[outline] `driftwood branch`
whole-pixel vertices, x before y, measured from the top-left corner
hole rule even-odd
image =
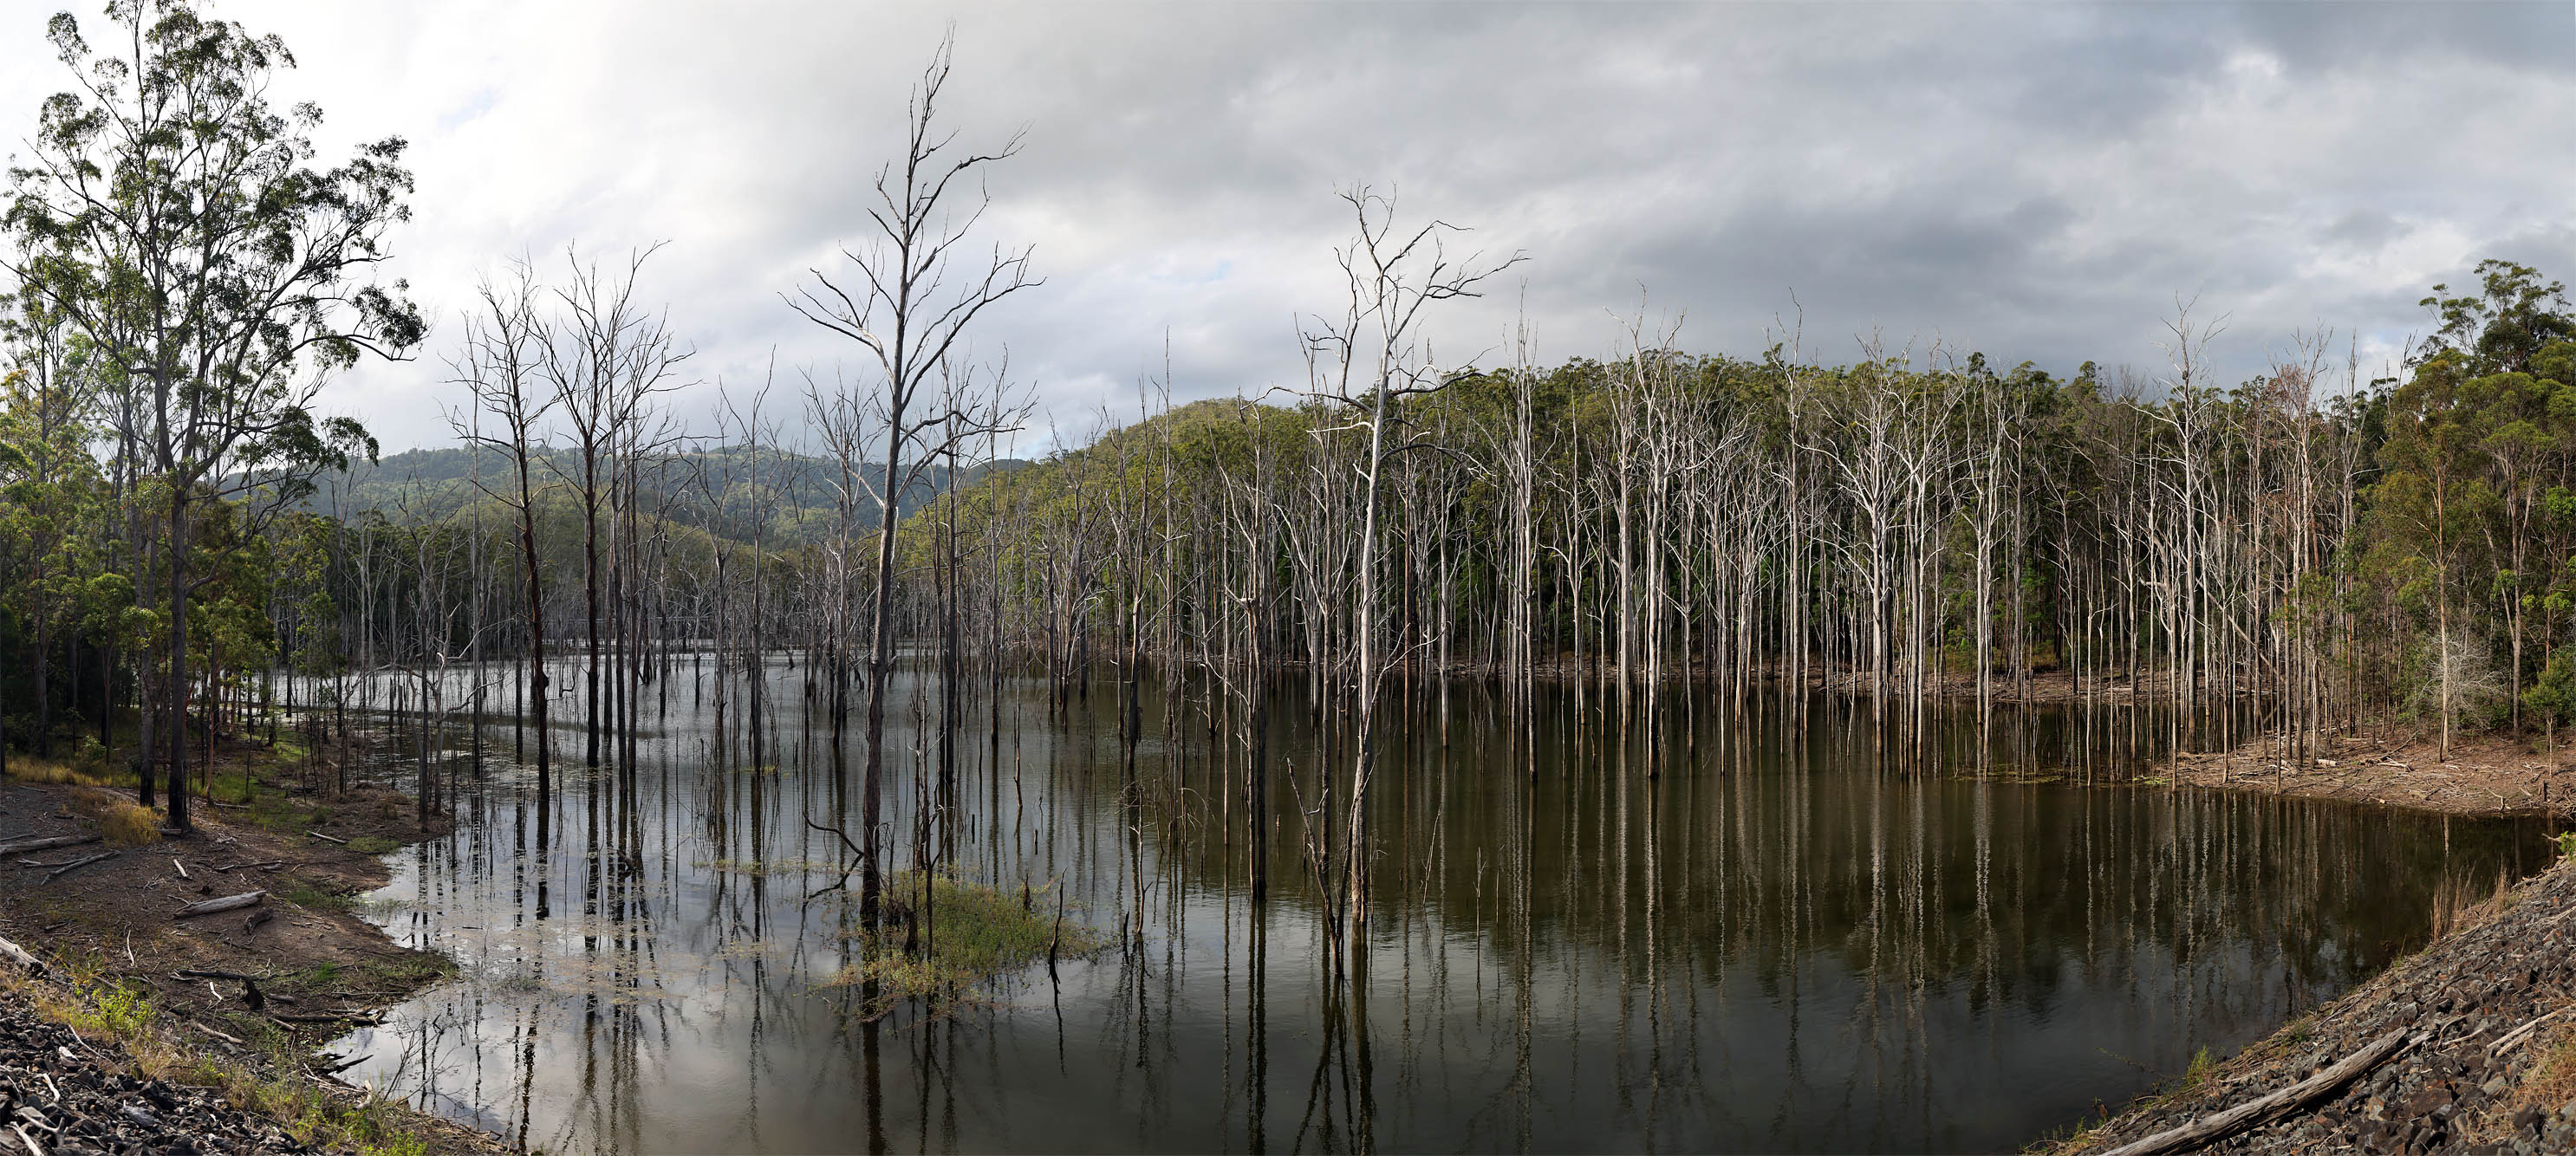
[[[242,973],[223,970],[201,969],[180,969],[171,973],[176,977],[186,979],[209,979],[251,982],[256,978]]]
[[[122,853],[117,851],[105,851],[76,860],[56,867],[47,874],[45,882],[49,883],[63,875],[82,867],[116,857]]]
[[[100,842],[103,836],[95,834],[85,835],[67,835],[18,840],[0,845],[0,855],[9,855]]]
[[[865,858],[866,854],[838,827],[829,826],[808,820],[806,825],[811,829],[835,835],[850,854],[856,857]]]
[[[246,893],[188,904],[173,917],[181,919],[239,909],[260,904],[264,900],[265,891],[254,891]]]
[[[325,1025],[343,1023],[373,1024],[379,1022],[371,1013],[360,1011],[350,1011],[341,1013],[301,1014],[271,1013],[269,1018],[281,1023],[293,1025],[314,1024]]]
[[[2210,1144],[2225,1136],[2295,1110],[2321,1098],[2399,1052],[2412,1041],[2407,1031],[2402,1028],[2390,1031],[2344,1059],[2305,1080],[2237,1106],[2149,1136],[2101,1155],[2106,1156],[2143,1156],[2187,1150]]]
[[[2490,1047],[2490,1055],[2501,1056],[2527,1041],[2544,1023],[2566,1013],[2567,1009],[2563,1008],[2556,1011],[2546,1013],[2527,1022],[2499,1037]]]
[[[47,969],[42,961],[16,944],[6,939],[0,939],[0,957],[4,957],[13,962],[31,975],[43,975]]]

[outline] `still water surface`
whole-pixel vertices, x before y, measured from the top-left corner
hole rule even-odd
[[[1347,985],[1332,982],[1295,832],[1299,803],[1317,798],[1315,719],[1299,687],[1278,692],[1269,900],[1250,902],[1243,803],[1196,706],[1174,721],[1149,687],[1131,808],[1112,682],[1057,715],[1040,680],[1006,682],[999,712],[973,704],[956,800],[958,872],[1009,889],[1063,887],[1070,915],[1110,933],[1141,918],[1145,946],[1019,974],[939,1017],[908,1008],[863,1026],[835,978],[852,956],[839,840],[807,825],[857,813],[857,741],[837,770],[828,734],[807,728],[800,671],[773,663],[759,770],[736,724],[720,743],[704,685],[682,673],[647,701],[632,780],[583,772],[580,734],[557,731],[559,798],[542,860],[536,813],[506,725],[487,730],[484,779],[465,783],[454,836],[399,852],[372,909],[398,939],[454,954],[461,973],[341,1043],[371,1057],[347,1073],[546,1152],[1623,1150],[2008,1150],[2146,1090],[2206,1047],[2221,1055],[2354,983],[2421,941],[2445,879],[2488,888],[2545,861],[2537,827],[2112,782],[2159,748],[2163,721],[2132,709],[1999,711],[1988,730],[1956,711],[1911,743],[1855,705],[1818,699],[1796,717],[1767,702],[1738,717],[1708,704],[1655,730],[1660,755],[1561,692],[1543,691],[1530,743],[1513,743],[1496,704],[1470,685],[1399,711],[1372,816],[1379,845],[1367,949]],[[892,845],[907,856],[932,712],[900,681],[889,747]]]

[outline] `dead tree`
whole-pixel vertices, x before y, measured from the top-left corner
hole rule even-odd
[[[1040,282],[1030,276],[1030,251],[994,248],[987,257],[961,259],[960,249],[990,203],[980,181],[985,169],[1018,153],[1021,136],[1016,132],[992,153],[959,150],[955,133],[938,123],[938,101],[951,72],[952,43],[944,39],[911,91],[903,156],[879,170],[867,213],[873,230],[859,247],[842,246],[849,271],[836,278],[817,268],[787,302],[799,315],[865,348],[883,377],[869,403],[879,413],[884,431],[863,779],[862,921],[874,924],[879,909],[885,685],[892,668],[897,524],[906,471],[933,455],[925,438],[969,436],[1015,427],[976,415],[967,422],[941,398],[935,384],[977,319],[992,305]]]

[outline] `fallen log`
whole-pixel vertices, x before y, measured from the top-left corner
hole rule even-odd
[[[7,939],[0,939],[0,956],[4,956],[32,975],[42,976],[46,970],[44,963],[30,953]]]
[[[189,880],[192,878],[188,874],[183,862],[174,857],[172,861],[175,869],[182,880]]]
[[[270,868],[282,866],[284,861],[253,862],[238,863],[217,867],[212,869],[219,873],[226,873],[236,869],[249,868]]]
[[[2233,1133],[2297,1109],[2326,1095],[2402,1050],[2411,1041],[2406,1028],[2390,1031],[2351,1055],[2307,1079],[2264,1096],[2168,1130],[2154,1134],[2112,1150],[2101,1156],[2147,1156],[2202,1147]]]
[[[308,831],[307,836],[337,845],[347,845],[348,840],[327,835],[317,831]]]
[[[99,842],[103,837],[96,834],[83,835],[67,835],[24,839],[0,845],[0,855],[10,855]]]
[[[242,894],[207,900],[187,905],[176,914],[173,918],[182,919],[234,910],[261,904],[266,891],[253,891]]]
[[[82,867],[116,857],[122,853],[118,851],[106,851],[55,867],[46,877],[45,882],[49,883],[63,875]]]
[[[344,1023],[375,1024],[379,1022],[372,1014],[362,1011],[351,1011],[342,1013],[304,1014],[270,1013],[270,1018],[279,1022],[292,1025],[333,1024]]]

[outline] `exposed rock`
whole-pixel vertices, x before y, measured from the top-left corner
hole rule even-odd
[[[23,1151],[22,1144],[6,1125],[15,1125],[51,1153],[66,1156],[97,1156],[151,1153],[191,1156],[219,1153],[261,1156],[318,1151],[284,1133],[274,1122],[231,1105],[215,1092],[131,1074],[134,1065],[116,1045],[86,1042],[67,1027],[46,1020],[16,994],[0,992],[0,1122],[0,1150]]]

